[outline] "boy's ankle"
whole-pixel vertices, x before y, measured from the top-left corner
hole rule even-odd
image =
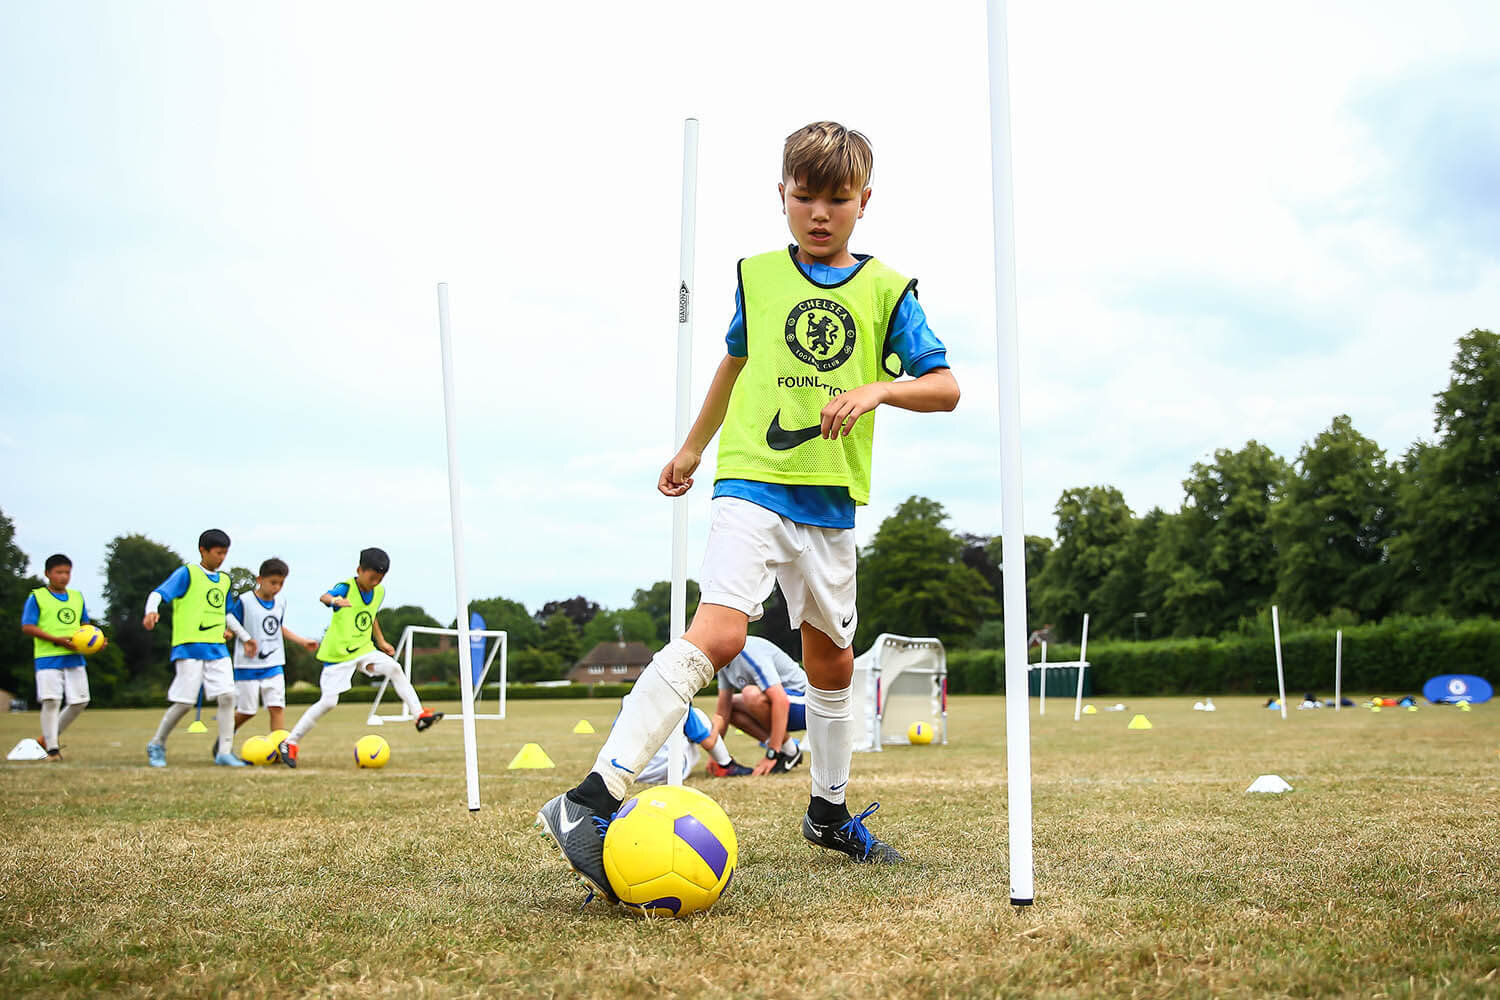
[[[845,803],[835,804],[817,796],[810,796],[808,814],[815,823],[824,825],[834,822],[842,822],[851,818]]]
[[[598,774],[591,772],[580,784],[566,794],[569,799],[590,809],[598,815],[609,816],[618,810],[621,802],[610,794],[602,779]]]

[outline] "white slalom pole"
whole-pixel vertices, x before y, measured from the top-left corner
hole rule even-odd
[[[1045,716],[1046,686],[1046,675],[1048,644],[1044,640],[1041,644],[1041,652],[1039,690],[1039,716]]]
[[[676,393],[673,449],[680,447],[689,431],[691,398],[692,301],[694,285],[698,135],[699,123],[694,117],[684,120],[684,132],[678,306]],[[670,635],[674,641],[686,632],[686,600],[688,497],[683,496],[673,499],[672,568],[670,599]],[[680,725],[675,727],[668,739],[668,784],[681,785],[687,756],[686,737]]]
[[[1287,719],[1287,714],[1283,665],[1278,612],[1277,606],[1272,606],[1273,634],[1275,647],[1278,687],[1280,698],[1281,719]]]
[[[1015,906],[1030,905],[1034,897],[1031,767],[1028,698],[1027,611],[1022,492],[1018,345],[1007,40],[1005,0],[987,0],[990,133],[991,138],[995,308],[1001,458],[1002,560],[1005,567],[1003,591],[1010,901]]]
[[[438,283],[438,299],[450,511],[450,518],[460,665],[459,675],[463,717],[462,724],[468,809],[476,813],[480,806],[473,681],[471,662],[472,652],[469,629],[469,608],[466,592],[463,552],[463,524],[454,396],[454,385],[448,292],[447,283]]]
[[[1342,630],[1338,629],[1336,633],[1336,659],[1335,682],[1335,712],[1340,711],[1342,699],[1341,692],[1342,639]]]
[[[1079,721],[1081,717],[1081,701],[1084,684],[1084,671],[1087,667],[1087,647],[1089,623],[1089,614],[1085,613],[1083,620],[1081,647],[1079,658],[1078,678],[1075,699],[1075,707],[1074,722]]]

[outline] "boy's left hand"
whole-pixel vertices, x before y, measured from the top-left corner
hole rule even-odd
[[[824,406],[821,412],[821,438],[832,439],[849,434],[860,416],[875,409],[885,399],[886,389],[884,383],[870,383],[835,397]]]
[[[258,650],[258,645],[255,639],[250,639],[243,642],[246,656],[254,656]]]
[[[301,645],[310,652],[316,652],[320,645],[319,641],[310,638],[302,641]]]

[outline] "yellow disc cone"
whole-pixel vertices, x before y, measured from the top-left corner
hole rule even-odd
[[[1089,715],[1097,714],[1097,710],[1095,706],[1091,705],[1086,705],[1082,710],[1082,714]]]
[[[1142,714],[1137,714],[1131,720],[1127,728],[1133,730],[1148,730],[1153,728],[1147,717]]]
[[[190,733],[207,733],[209,728],[200,720],[195,719],[188,727],[187,731]]]
[[[587,719],[582,719],[573,727],[572,732],[575,734],[592,734],[596,732]]]
[[[508,765],[508,769],[525,769],[554,768],[555,764],[541,747],[536,743],[526,743]]]

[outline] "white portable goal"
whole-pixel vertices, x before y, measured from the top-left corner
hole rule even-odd
[[[507,651],[508,638],[506,631],[470,629],[468,634],[473,638],[482,637],[486,645],[482,667],[473,687],[474,720],[504,720],[506,709]],[[455,628],[442,628],[422,626],[406,626],[397,645],[395,657],[410,680],[415,635],[450,636],[457,640],[460,631]],[[398,714],[380,715],[379,709],[389,683],[389,678],[383,678],[370,707],[367,725],[382,725],[387,722],[405,722],[414,719],[398,701],[400,710]],[[487,714],[482,712],[484,684],[498,660],[498,678],[496,700],[496,711]],[[470,669],[468,650],[460,648],[454,651],[460,662],[460,670]]]
[[[938,743],[947,744],[946,718],[947,678],[945,649],[936,638],[917,638],[881,633],[868,651],[854,659],[851,709],[856,725],[854,751],[880,751],[884,745],[909,743],[907,729],[911,723],[920,721],[936,726]]]
[[[1028,671],[1040,671],[1039,686],[1040,709],[1039,714],[1044,716],[1046,707],[1046,673],[1049,668],[1077,668],[1074,721],[1080,721],[1081,717],[1084,671],[1092,666],[1087,657],[1087,650],[1089,623],[1089,614],[1085,613],[1083,617],[1080,655],[1078,660],[1048,662],[1048,645],[1045,641],[1040,644],[1041,658],[1039,663],[1028,663]]]

